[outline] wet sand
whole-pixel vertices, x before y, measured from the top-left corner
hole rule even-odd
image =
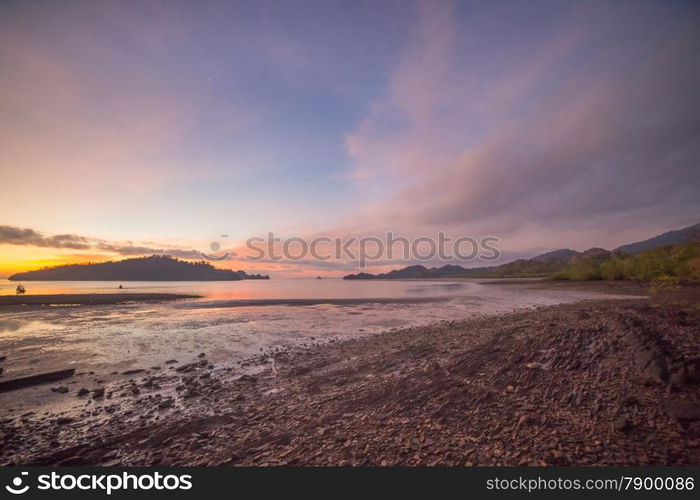
[[[54,306],[77,305],[111,305],[139,301],[159,301],[185,299],[199,298],[201,296],[195,295],[160,293],[94,293],[90,294],[65,294],[43,295],[26,295],[0,296],[0,306]]]
[[[69,391],[51,393],[62,410],[6,415],[0,422],[0,464],[207,465],[675,465],[700,465],[700,306],[700,289],[691,287],[676,297],[623,300],[592,300],[494,316],[445,322],[309,347],[272,349],[235,366],[215,366],[202,355],[121,375],[107,384],[86,373],[60,384]]]
[[[506,278],[492,279],[480,281],[480,284],[497,286],[497,285],[543,290],[563,290],[593,292],[620,295],[649,296],[649,283],[641,281],[620,280],[618,281],[584,281],[552,280],[541,278],[510,279]]]
[[[190,305],[190,307],[199,308],[220,308],[243,307],[276,306],[302,306],[325,305],[342,305],[347,306],[369,304],[411,304],[447,301],[451,297],[398,297],[394,298],[330,298],[308,299],[264,299],[230,300],[200,301]]]

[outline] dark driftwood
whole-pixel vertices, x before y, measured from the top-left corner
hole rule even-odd
[[[14,390],[33,385],[68,378],[73,376],[75,372],[74,368],[62,370],[33,375],[4,381],[0,381],[0,392],[4,392]]]

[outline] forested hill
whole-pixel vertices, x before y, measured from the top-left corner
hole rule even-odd
[[[206,262],[189,262],[166,256],[153,255],[149,257],[136,258],[98,263],[67,265],[45,268],[38,270],[14,274],[8,278],[14,281],[187,281],[232,281],[248,279],[269,279],[268,275],[249,275],[242,271],[235,271],[216,268]]]
[[[678,230],[670,231],[646,240],[621,246],[612,252],[601,248],[592,248],[583,252],[567,249],[554,250],[529,259],[520,259],[496,266],[473,268],[466,268],[456,265],[446,265],[440,268],[429,268],[419,265],[415,265],[376,275],[364,273],[345,275],[344,279],[360,280],[377,279],[412,279],[458,277],[492,278],[545,277],[555,276],[562,279],[635,279],[646,280],[666,276],[695,280],[700,279],[700,264],[698,260],[700,249],[700,223]]]

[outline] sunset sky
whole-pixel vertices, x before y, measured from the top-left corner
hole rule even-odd
[[[499,237],[505,257],[519,257],[563,247],[583,250],[595,245],[609,248],[700,222],[700,3],[691,1],[635,2],[488,1],[484,2],[411,1],[33,1],[0,3],[0,277],[37,266],[165,253],[192,259],[216,240],[238,255],[216,265],[283,276],[342,275],[353,268],[347,262],[249,263],[239,251],[244,239],[273,232],[281,236],[402,234],[411,237],[443,231],[458,235]],[[376,270],[397,267],[384,261]]]

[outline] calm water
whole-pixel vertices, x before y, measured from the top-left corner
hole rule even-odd
[[[58,281],[12,282],[0,279],[0,295],[13,295],[18,284],[24,285],[28,294],[104,293],[130,292],[135,293],[177,293],[201,295],[208,300],[311,299],[341,299],[442,297],[457,296],[479,289],[480,285],[471,282],[379,281],[358,281],[335,279],[290,279],[286,280],[253,280],[218,282],[160,282]]]
[[[6,354],[5,371],[7,376],[26,374],[58,367],[74,366],[80,370],[93,370],[98,373],[158,365],[171,358],[185,363],[203,351],[214,364],[229,364],[258,352],[264,347],[296,344],[377,333],[385,330],[486,314],[491,314],[542,305],[573,301],[594,296],[585,292],[531,289],[522,287],[483,285],[475,281],[347,281],[336,279],[317,280],[278,280],[223,282],[125,282],[123,292],[164,292],[198,294],[203,298],[154,303],[137,303],[103,306],[20,308],[0,309],[0,354]],[[26,282],[27,294],[84,293],[110,293],[118,291],[119,282]],[[325,303],[310,305],[286,305],[279,302],[285,299],[368,299],[363,302],[349,304]],[[241,307],[237,300],[274,300],[273,305]],[[0,281],[0,294],[13,294],[18,282]],[[374,302],[370,299],[402,299],[396,302]]]

